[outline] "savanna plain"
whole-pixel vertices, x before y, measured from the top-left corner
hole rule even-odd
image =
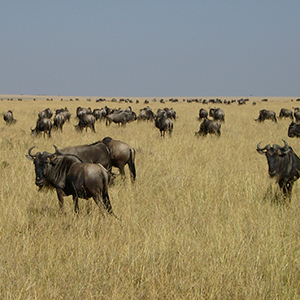
[[[259,98],[256,105],[252,105],[253,98],[246,105],[189,103],[185,101],[160,103],[150,101],[149,105],[155,113],[158,108],[173,107],[177,114],[172,137],[162,138],[152,122],[136,121],[121,127],[115,124],[108,126],[103,122],[96,122],[96,134],[90,131],[76,132],[73,125],[79,122],[75,119],[77,106],[99,108],[106,105],[111,108],[125,108],[129,106],[138,114],[140,109],[146,106],[143,101],[130,103],[88,101],[84,98],[74,101],[67,101],[38,99],[34,101],[29,98],[22,101],[4,99],[0,104],[0,169],[1,173],[0,188],[0,279],[0,299],[300,299],[300,182],[295,183],[290,205],[276,204],[273,200],[277,188],[274,180],[269,178],[266,158],[256,152],[256,146],[261,140],[263,145],[276,143],[283,145],[282,139],[286,140],[296,153],[300,155],[300,141],[286,136],[290,120],[267,121],[260,123],[254,121],[262,108],[274,110],[278,116],[281,108],[293,108],[299,103],[288,98],[275,98],[263,103]],[[125,169],[127,177],[124,182],[119,176],[108,190],[114,212],[121,220],[108,216],[103,217],[93,200],[79,200],[80,212],[75,215],[72,197],[65,197],[65,214],[60,213],[56,193],[52,191],[39,192],[35,184],[34,165],[25,157],[30,147],[36,146],[35,151],[54,152],[53,144],[60,148],[73,145],[90,144],[107,136],[125,142],[136,149],[136,162],[137,178],[135,184],[131,183],[127,165]],[[35,126],[38,112],[48,107],[52,109],[67,107],[72,115],[71,122],[64,125],[63,132],[53,131],[52,137],[31,137],[30,128]],[[221,128],[221,136],[196,137],[195,132],[199,130],[198,111],[202,108],[219,107],[225,111],[225,121]],[[11,109],[18,123],[6,127],[2,114]],[[92,212],[87,213],[89,205]]]

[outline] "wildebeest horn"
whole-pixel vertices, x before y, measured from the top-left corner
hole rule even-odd
[[[35,149],[35,146],[31,147],[28,151],[28,155],[33,158],[37,155],[32,155],[31,152],[34,147]]]
[[[287,150],[289,146],[288,147],[288,143],[286,141],[282,139],[283,143],[284,141],[284,147],[283,145],[282,149]]]
[[[55,153],[58,154],[62,154],[58,151],[60,150],[54,145],[53,145],[55,149]]]
[[[261,151],[268,150],[270,149],[270,144],[267,145],[263,148],[260,147],[260,145],[262,142],[261,140],[261,142],[257,144],[257,149]]]
[[[282,147],[276,144],[273,145],[273,148],[277,150],[278,149],[282,150],[283,151],[287,151],[289,148],[288,143],[284,140],[282,138],[283,143],[284,141],[284,146],[282,146]]]

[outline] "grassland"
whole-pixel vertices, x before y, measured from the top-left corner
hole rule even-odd
[[[255,106],[250,103],[241,106],[220,104],[226,115],[226,120],[221,129],[221,137],[210,136],[197,138],[193,135],[200,125],[196,118],[201,107],[210,107],[197,103],[149,103],[154,112],[159,108],[172,107],[177,111],[178,118],[174,125],[174,136],[162,138],[153,123],[135,122],[128,124],[125,128],[97,122],[96,133],[89,132],[77,133],[72,125],[78,123],[74,117],[77,106],[96,108],[106,105],[112,108],[125,107],[129,104],[80,100],[69,102],[24,99],[20,101],[0,101],[1,114],[11,108],[18,123],[6,127],[2,117],[0,127],[0,172],[0,247],[0,299],[300,299],[300,217],[299,183],[295,183],[290,206],[274,205],[272,199],[276,185],[268,176],[266,158],[256,152],[257,142],[281,144],[284,138],[300,155],[300,140],[287,138],[287,130],[290,120],[282,120],[276,123],[269,121],[260,124],[254,121],[261,108],[272,109],[278,114],[282,107],[291,108],[298,104],[287,99],[258,102]],[[89,143],[99,140],[107,136],[124,141],[136,149],[137,182],[131,185],[127,168],[127,178],[124,182],[117,178],[114,186],[110,187],[109,192],[114,211],[123,221],[108,217],[102,218],[95,204],[90,200],[92,214],[86,214],[88,201],[80,199],[80,215],[74,215],[72,197],[65,198],[65,215],[59,214],[58,201],[55,192],[40,193],[35,185],[34,165],[25,157],[29,148],[35,145],[37,151],[54,151],[53,144],[59,147]],[[73,116],[70,123],[65,125],[63,133],[53,132],[52,138],[31,137],[29,127],[35,125],[38,112],[48,107],[52,109],[67,106]],[[137,114],[146,105],[141,102],[130,104]]]

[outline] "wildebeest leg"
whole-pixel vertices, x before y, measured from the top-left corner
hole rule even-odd
[[[78,195],[76,194],[74,194],[73,197],[74,209],[75,213],[78,213],[79,211],[78,199]]]
[[[281,189],[283,193],[283,195],[285,199],[287,198],[289,202],[291,202],[292,192],[293,182],[285,182],[282,180],[278,182]]]
[[[58,196],[60,209],[63,210],[64,201],[63,194],[62,190],[60,189],[56,189],[57,195]]]
[[[130,171],[131,181],[134,182],[136,178],[136,172],[134,160],[135,153],[134,150],[130,150],[130,157],[128,163],[128,164]]]

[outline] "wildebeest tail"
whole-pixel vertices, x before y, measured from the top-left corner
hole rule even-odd
[[[131,175],[132,180],[133,182],[136,178],[135,160],[135,151],[134,149],[130,149],[130,157],[128,163]]]

